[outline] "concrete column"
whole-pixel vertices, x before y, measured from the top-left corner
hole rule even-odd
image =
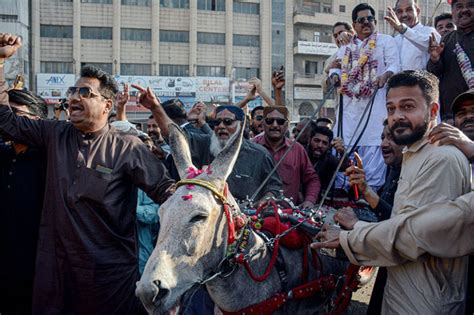
[[[121,56],[120,52],[121,50],[121,0],[113,0],[113,25],[112,48],[112,56],[113,70],[113,74],[116,75],[120,74],[120,70]]]
[[[197,66],[197,9],[197,1],[190,1],[190,15],[189,38],[189,76],[196,76]]]
[[[269,95],[271,91],[271,82],[272,64],[271,60],[272,42],[271,34],[272,28],[272,1],[260,1],[260,78],[262,81],[262,87]]]
[[[152,42],[151,40],[152,46],[152,72],[151,70],[152,75],[159,75],[159,54],[160,44],[159,46],[160,40],[160,18],[159,20],[160,12],[160,0],[152,0]]]
[[[31,9],[31,17],[30,34],[31,56],[30,61],[31,65],[30,72],[30,78],[31,86],[32,90],[36,92],[36,74],[40,73],[41,69],[40,64],[41,59],[40,52],[40,1],[30,1]]]
[[[226,32],[225,39],[225,73],[226,77],[230,77],[232,72],[233,64],[233,0],[226,0],[226,4],[225,31]]]
[[[80,74],[81,64],[81,0],[73,0],[73,68],[74,74],[78,76]]]
[[[285,27],[286,31],[285,35],[286,39],[286,60],[285,79],[286,83],[285,90],[285,99],[286,105],[290,111],[290,116],[291,120],[295,120],[296,117],[298,117],[298,109],[294,107],[293,91],[294,83],[294,57],[293,52],[294,32],[293,13],[294,9],[292,0],[286,0],[286,10]]]

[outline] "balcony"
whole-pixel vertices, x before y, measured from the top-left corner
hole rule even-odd
[[[323,80],[324,76],[321,74],[308,74],[294,72],[294,85],[317,86],[321,86],[321,81]]]
[[[336,44],[324,42],[299,41],[294,44],[294,54],[318,55],[323,56],[330,56],[336,52],[337,52],[338,48]]]
[[[338,20],[338,16],[335,14],[333,14],[333,8],[332,4],[325,3],[323,4],[319,3],[315,3],[312,5],[304,5],[295,7],[294,14],[294,24],[324,25],[331,25],[335,24]]]

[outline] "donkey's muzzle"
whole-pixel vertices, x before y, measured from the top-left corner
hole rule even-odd
[[[164,299],[169,295],[170,290],[164,286],[163,286],[161,281],[157,280],[153,281],[141,281],[137,282],[136,296],[139,297],[142,302],[147,310],[150,310],[159,305],[163,303]]]

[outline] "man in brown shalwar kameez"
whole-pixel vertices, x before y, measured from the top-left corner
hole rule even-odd
[[[393,76],[388,82],[387,95],[387,108],[389,127],[395,142],[400,145],[405,145],[401,173],[392,211],[392,218],[411,213],[422,206],[432,202],[453,200],[470,191],[470,169],[468,161],[462,152],[454,146],[448,145],[439,146],[429,143],[428,133],[435,126],[439,107],[437,103],[438,97],[438,81],[434,76],[424,71],[405,71]],[[366,237],[368,229],[364,229],[365,223],[359,221],[351,231],[341,232],[337,238],[352,264],[386,266],[388,276],[382,308],[382,314],[464,314],[467,279],[468,257],[458,257],[440,258],[427,255],[416,257],[395,253],[391,242],[398,241],[393,238],[394,231],[388,230],[379,235],[381,242],[373,242],[373,238]],[[318,236],[327,242],[313,244],[314,248],[324,247],[333,239],[333,234],[325,231]],[[428,227],[431,223],[428,217],[425,223]]]
[[[21,40],[16,36],[0,33],[0,130],[16,140],[47,149],[47,174],[45,198],[39,233],[39,237],[33,303],[33,314],[139,314],[145,312],[134,294],[135,283],[139,278],[136,239],[136,221],[135,214],[137,195],[136,186],[146,192],[155,202],[161,203],[169,196],[169,188],[174,184],[167,175],[165,167],[136,137],[125,135],[107,124],[107,117],[118,89],[116,83],[111,76],[96,68],[84,67],[75,87],[71,87],[68,92],[69,100],[70,122],[58,121],[32,120],[14,115],[9,106],[2,64],[21,46]]]

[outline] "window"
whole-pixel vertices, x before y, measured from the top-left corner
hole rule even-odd
[[[121,63],[121,75],[151,75],[151,65],[149,64],[143,64],[125,63]]]
[[[3,22],[16,22],[18,20],[18,16],[16,15],[10,15],[4,14],[0,14],[0,21]]]
[[[314,42],[320,42],[321,38],[321,36],[320,32],[314,32]]]
[[[346,6],[344,5],[340,5],[339,8],[339,12],[341,13],[345,13],[346,11]]]
[[[233,37],[233,45],[236,46],[242,46],[259,47],[260,45],[259,40],[259,36],[255,35],[244,35],[234,34]]]
[[[45,62],[41,61],[40,67],[41,73],[73,73],[73,63],[71,62]]]
[[[81,68],[85,67],[86,66],[93,66],[99,68],[108,73],[111,74],[113,70],[112,69],[112,63],[81,63]]]
[[[172,65],[160,64],[160,76],[189,76],[189,66],[187,65]]]
[[[221,45],[225,45],[225,34],[223,33],[212,33],[198,32],[197,35],[197,42],[200,44],[208,44]]]
[[[198,0],[198,9],[201,10],[221,11],[225,11],[225,0]]]
[[[149,29],[140,29],[126,28],[122,28],[121,31],[121,40],[142,41],[151,41],[151,30]]]
[[[111,40],[112,38],[112,28],[110,27],[88,27],[82,26],[81,29],[81,39],[102,39]]]
[[[151,6],[151,0],[121,0],[121,4],[124,5],[142,6]]]
[[[332,13],[332,5],[327,3],[324,3],[323,6],[323,13]]]
[[[234,13],[254,14],[259,14],[260,8],[259,4],[257,3],[253,3],[239,2],[234,0],[233,5],[233,9]]]
[[[185,9],[189,8],[189,0],[160,0],[160,5],[161,7],[170,8],[181,8]]]
[[[187,31],[176,31],[164,30],[160,30],[160,42],[180,42],[185,43],[189,42],[189,32]]]
[[[88,3],[105,4],[112,4],[112,0],[81,0],[82,3]],[[72,2],[72,1],[73,0],[69,1]]]
[[[250,68],[236,67],[235,70],[235,75],[236,79],[245,79],[247,80],[257,76],[257,79],[260,75],[260,71],[259,68]]]
[[[318,62],[314,61],[305,61],[305,74],[308,75],[314,75],[318,73]]]
[[[72,26],[52,25],[41,25],[40,30],[40,36],[42,37],[57,38],[72,38],[73,36],[73,28]]]
[[[201,76],[220,77],[224,77],[225,75],[225,67],[221,66],[197,66],[197,76]]]

